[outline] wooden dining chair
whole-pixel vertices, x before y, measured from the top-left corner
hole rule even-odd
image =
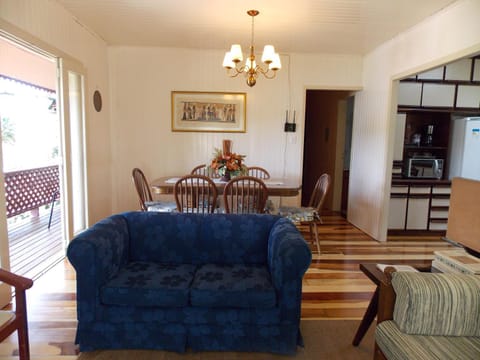
[[[176,206],[171,202],[165,201],[154,201],[151,193],[149,184],[143,172],[138,168],[134,168],[132,171],[132,180],[134,184],[138,197],[141,211],[148,211],[149,209],[153,211],[168,212],[175,210]]]
[[[315,243],[318,252],[320,255],[320,246],[318,236],[318,224],[322,224],[321,212],[331,183],[331,178],[329,174],[326,173],[321,175],[317,181],[309,201],[308,207],[281,207],[279,210],[279,215],[287,217],[298,226],[309,226],[310,240]]]
[[[193,168],[191,172],[192,175],[203,175],[212,178],[219,178],[220,176],[217,171],[211,168],[205,164],[201,164]]]
[[[26,290],[33,286],[33,280],[17,275],[3,269],[0,269],[0,281],[14,287],[15,291],[15,311],[0,311],[0,342],[4,340],[14,332],[17,331],[19,354],[19,360],[29,360],[30,356],[28,332],[26,297]]]
[[[217,189],[215,183],[209,177],[202,175],[189,174],[182,177],[175,183],[174,190],[174,194],[176,202],[177,211],[185,213],[200,213],[205,214],[210,213],[214,213],[217,208]]]
[[[270,175],[268,171],[265,169],[261,167],[255,166],[251,166],[253,167],[248,167],[248,174],[249,176],[253,176],[264,180],[270,179]]]
[[[264,213],[267,199],[268,197],[268,190],[264,182],[260,178],[251,176],[241,176],[231,179],[225,186],[223,196],[224,199],[225,213],[236,213],[240,214],[251,213]]]

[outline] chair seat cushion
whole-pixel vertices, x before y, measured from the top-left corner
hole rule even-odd
[[[2,326],[9,321],[15,317],[15,313],[11,311],[0,311],[0,327]]]
[[[116,276],[109,281],[101,290],[101,299],[102,303],[112,305],[154,306],[177,307],[187,306],[188,302],[189,287],[192,282],[196,266],[191,264],[168,264],[144,262],[131,262],[125,267],[121,269]]]
[[[278,212],[280,216],[285,217],[292,221],[294,223],[308,222],[320,219],[319,218],[316,208],[310,207],[280,207]]]
[[[415,360],[420,359],[424,360],[435,359],[470,359],[472,360],[480,358],[480,337],[446,336],[410,335],[402,332],[394,321],[384,321],[377,325],[375,333],[375,341],[387,359],[394,360]]]
[[[276,306],[276,295],[268,269],[265,265],[255,264],[206,264],[199,267],[195,275],[191,290],[191,302],[192,306],[205,307],[225,307],[248,308],[271,308]]]
[[[176,204],[175,202],[155,201],[147,201],[146,200],[145,205],[146,206],[148,211],[167,212],[172,212],[176,211]]]

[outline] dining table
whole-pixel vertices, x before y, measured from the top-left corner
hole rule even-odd
[[[274,196],[287,197],[300,195],[301,183],[297,180],[289,178],[272,178],[263,180],[267,188],[269,196]],[[160,195],[170,194],[174,194],[174,185],[182,176],[165,176],[153,180],[150,184],[153,193]],[[219,178],[212,178],[217,188],[218,194],[222,194],[227,181],[223,181]]]

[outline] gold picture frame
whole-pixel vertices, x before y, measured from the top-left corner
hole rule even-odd
[[[246,93],[234,92],[229,93],[225,92],[205,92],[171,91],[171,121],[172,131],[179,132],[246,132]]]

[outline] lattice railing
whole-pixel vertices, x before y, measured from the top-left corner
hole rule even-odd
[[[37,209],[42,206],[51,203],[54,195],[59,191],[59,172],[58,165],[52,166],[4,173],[5,181],[6,202],[7,210],[7,218],[18,215],[27,211]]]

